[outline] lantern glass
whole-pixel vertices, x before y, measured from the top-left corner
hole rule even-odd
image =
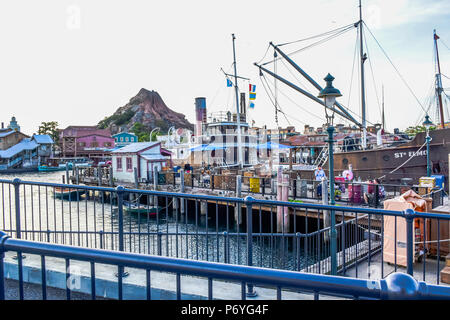
[[[336,98],[335,96],[325,96],[325,105],[330,108],[335,104]]]

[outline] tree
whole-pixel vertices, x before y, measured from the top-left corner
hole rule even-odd
[[[138,137],[138,141],[141,142],[145,142],[150,141],[149,131],[147,127],[141,123],[140,122],[136,122],[131,129],[131,133],[132,132]]]
[[[58,126],[59,126],[58,122],[54,121],[50,121],[52,122],[41,122],[41,124],[38,129],[38,134],[41,135],[47,134],[50,135],[54,142],[57,143],[59,139],[59,131]]]
[[[408,135],[413,137],[414,136],[421,132],[426,132],[426,130],[425,126],[421,125],[416,125],[418,126],[412,126],[408,127],[405,131]],[[437,127],[433,126],[430,129],[430,131],[433,130],[437,129],[435,128]]]

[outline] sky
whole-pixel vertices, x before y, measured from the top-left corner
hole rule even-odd
[[[266,50],[270,41],[277,44],[299,40],[356,22],[359,18],[358,0],[340,0],[214,1],[78,0],[5,0],[0,3],[0,119],[6,124],[15,115],[24,133],[34,134],[42,121],[57,121],[62,129],[70,125],[94,125],[124,105],[142,88],[158,91],[169,108],[184,114],[193,124],[195,97],[206,97],[208,112],[235,110],[234,90],[226,87],[226,80],[220,68],[232,73],[233,51],[231,33],[236,35],[237,73],[251,81],[239,81],[239,89],[246,93],[249,82],[256,85],[257,96],[254,109],[249,110],[248,118],[258,126],[276,127],[275,108],[264,89],[255,62],[273,60],[273,49]],[[369,123],[381,122],[381,92],[383,86],[387,129],[403,128],[420,122],[429,104],[434,74],[433,49],[433,28],[444,42],[439,44],[442,74],[450,75],[450,2],[445,0],[363,0],[363,17],[370,30],[386,52],[401,76],[394,69],[366,29],[365,35],[369,58],[365,64],[366,96]],[[334,85],[344,95],[337,100],[347,106],[356,117],[360,117],[359,59],[354,62],[357,31],[353,28],[339,37],[292,55],[292,59],[320,84],[324,85],[324,77],[330,72],[335,78]],[[277,86],[278,107],[284,112],[278,114],[278,126],[294,125],[301,132],[306,123],[316,127],[324,123],[324,108],[278,81]],[[282,60],[276,63],[277,73],[314,94],[319,93]],[[281,47],[289,54],[313,42],[303,41]],[[266,75],[271,91],[275,92],[273,79]],[[444,87],[450,87],[448,78],[443,77]],[[273,70],[273,63],[266,66]]]

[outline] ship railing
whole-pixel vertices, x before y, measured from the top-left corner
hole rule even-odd
[[[298,293],[298,299],[304,299],[308,296],[318,300],[322,295],[349,299],[388,300],[450,299],[450,287],[445,287],[418,281],[408,274],[400,273],[393,273],[385,279],[371,280],[363,280],[355,278],[339,277],[294,272],[290,271],[198,261],[193,261],[182,259],[86,248],[36,242],[12,238],[0,231],[0,271],[4,273],[5,253],[16,252],[19,266],[18,275],[19,300],[24,300],[28,288],[24,286],[23,255],[35,255],[40,257],[41,263],[40,275],[34,278],[40,278],[41,296],[42,301],[47,299],[47,274],[48,258],[55,258],[64,259],[66,263],[66,274],[65,288],[67,300],[71,300],[74,292],[80,291],[89,294],[93,301],[100,295],[97,289],[101,284],[96,273],[96,269],[99,264],[115,267],[117,271],[117,290],[114,294],[117,299],[122,300],[127,298],[127,294],[124,290],[125,268],[131,268],[145,272],[145,279],[144,290],[139,298],[134,295],[134,299],[154,299],[151,277],[154,272],[175,275],[175,288],[174,296],[178,301],[186,297],[183,281],[188,277],[196,277],[198,283],[205,282],[208,286],[204,296],[209,300],[215,299],[217,293],[214,289],[214,284],[220,283],[229,285],[234,283],[237,288],[238,299],[246,300],[248,296],[257,294],[259,288],[271,289],[278,300],[282,300],[286,293],[289,300],[289,294]],[[76,277],[80,278],[84,275],[75,273],[70,266],[80,261],[89,264],[88,280],[90,283],[84,288],[74,286],[71,281]],[[0,300],[8,299],[5,288],[5,279],[0,277]]]
[[[237,196],[196,194],[186,189],[184,193],[151,190],[131,189],[120,187],[114,188],[1,179],[0,184],[0,228],[13,238],[49,243],[196,260],[325,274],[331,273],[333,261],[337,262],[337,275],[372,279],[374,275],[383,278],[393,271],[406,272],[430,283],[441,283],[441,270],[444,264],[439,260],[450,253],[450,238],[448,230],[450,215],[411,211],[391,211],[367,207],[335,206],[298,201],[283,201],[256,199],[250,196]],[[330,218],[335,215],[335,240],[333,240]],[[332,243],[336,244],[336,250],[332,250]]]

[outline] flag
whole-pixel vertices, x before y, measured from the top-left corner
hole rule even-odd
[[[249,100],[255,100],[256,98],[256,85],[249,84]]]
[[[227,78],[227,87],[232,87],[233,84],[232,81]]]

